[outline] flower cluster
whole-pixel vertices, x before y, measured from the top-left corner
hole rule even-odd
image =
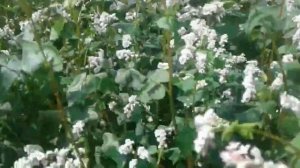
[[[283,92],[282,94],[281,92],[280,99],[280,103],[283,108],[292,110],[295,114],[299,116],[300,114],[300,100],[294,96],[287,94],[287,92]]]
[[[118,20],[118,18],[117,18],[115,13],[111,14],[110,14],[106,12],[105,12],[100,13],[102,14],[96,13],[91,17],[93,21],[93,25],[97,33],[101,35],[102,34],[106,32],[107,30],[107,26],[108,28],[109,24],[116,20]]]
[[[172,127],[168,127],[166,128],[157,128],[154,132],[155,138],[156,136],[156,140],[158,143],[158,148],[162,148],[160,149],[166,148],[168,147],[167,140],[168,136],[172,135],[172,134],[174,130],[174,128]]]
[[[84,130],[85,123],[83,122],[85,121],[80,120],[78,121],[74,124],[72,128],[72,132],[75,138],[79,138]]]
[[[215,113],[213,109],[208,109],[205,113],[204,115],[197,115],[194,120],[195,125],[197,132],[197,137],[194,141],[194,148],[196,152],[202,155],[206,155],[209,149],[210,148],[214,146],[213,139],[214,141],[215,136],[214,129],[219,127],[226,126],[226,122],[220,118]]]
[[[97,53],[97,56],[89,56],[88,58],[89,68],[93,68],[94,73],[98,73],[104,65],[104,50],[100,49]]]
[[[126,139],[124,144],[122,145],[120,145],[118,150],[120,154],[125,155],[133,154],[137,154],[138,158],[142,160],[145,160],[150,161],[150,155],[148,150],[143,146],[139,146],[137,149],[137,151],[134,151],[134,146],[135,142],[129,139]],[[139,159],[131,159],[129,162],[129,167],[135,168],[137,164],[138,160]]]
[[[260,72],[259,68],[256,66],[258,65],[257,61],[247,61],[247,64],[244,70],[244,78],[242,83],[245,89],[244,93],[243,94],[241,102],[244,103],[246,103],[250,101],[250,100],[255,98],[256,94],[255,77],[255,75],[259,72]]]
[[[275,163],[271,161],[265,161],[262,156],[260,151],[257,147],[249,145],[250,144],[244,145],[238,142],[230,142],[228,146],[226,146],[226,150],[220,153],[220,157],[221,157],[223,162],[228,166],[232,166],[240,168],[245,167],[251,167],[272,168],[287,168],[287,166],[282,163]]]
[[[137,100],[137,96],[135,95],[133,95],[129,97],[128,99],[128,103],[129,104],[125,105],[124,109],[123,107],[124,113],[128,119],[129,118],[132,116],[132,112],[133,112],[136,106],[140,104]]]
[[[131,139],[126,139],[124,144],[119,147],[119,153],[125,155],[127,155],[133,152],[133,147],[134,141],[130,140]]]
[[[56,149],[52,151],[51,150],[44,152],[43,148],[41,146],[37,145],[26,145],[24,148],[25,153],[26,151],[27,156],[22,157],[17,160],[14,164],[14,168],[28,168],[35,167],[56,168],[61,167],[70,168],[80,168],[81,166],[79,157],[73,152],[71,148],[68,148]],[[81,148],[79,149],[80,155],[84,154],[84,150],[85,149]]]

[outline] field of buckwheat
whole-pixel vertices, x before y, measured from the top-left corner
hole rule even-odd
[[[300,168],[300,11],[300,0],[1,0],[0,5],[0,168],[196,168]]]

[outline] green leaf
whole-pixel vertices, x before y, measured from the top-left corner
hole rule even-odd
[[[196,131],[193,129],[187,126],[185,126],[180,130],[175,139],[176,144],[177,146],[180,150],[183,157],[187,157],[192,154],[193,148],[193,141],[196,137]]]
[[[102,152],[104,152],[104,153],[108,151],[109,149],[109,148],[113,147],[117,148],[119,145],[117,138],[111,133],[104,133],[102,139],[103,137],[103,145],[101,147]]]
[[[37,70],[40,67],[44,60],[45,62],[43,55],[42,56],[41,51],[39,48],[37,43],[28,41],[24,41],[21,43],[22,49],[22,70],[30,74]]]
[[[167,17],[166,16],[162,17],[156,21],[156,23],[158,27],[163,29],[170,30],[172,29],[172,25],[173,25],[171,17]]]
[[[297,148],[300,149],[300,133],[298,133],[291,141],[290,143],[292,143],[290,144]],[[295,152],[290,146],[286,146],[286,150],[291,152]]]
[[[260,125],[257,123],[246,123],[240,124],[237,122],[232,122],[230,126],[226,127],[222,134],[222,140],[229,141],[232,137],[235,134],[233,133],[238,133],[240,135],[244,138],[249,139],[253,139],[253,133],[254,129],[255,129]]]
[[[125,85],[126,84],[128,79],[130,75],[130,71],[127,69],[119,69],[117,72],[117,74],[115,78],[115,82],[121,85]]]
[[[155,86],[155,84],[151,86],[147,91],[147,93],[151,99],[152,98],[154,100],[159,100],[165,97],[165,93],[166,91],[164,86],[160,84],[156,84]]]
[[[169,160],[171,160],[173,165],[177,162],[179,161],[181,154],[181,152],[179,148],[172,148],[167,151],[172,153],[171,154],[169,157]]]
[[[277,122],[278,122],[278,129],[281,135],[290,138],[294,137],[300,130],[299,124],[299,120],[298,119],[295,115],[294,113],[280,113],[279,118]]]
[[[119,168],[123,167],[124,163],[122,159],[122,157],[120,153],[119,153],[117,149],[119,146],[119,144],[116,137],[113,134],[109,133],[104,133],[103,136],[103,145],[101,146],[101,150],[103,155],[110,158],[116,163],[118,168]]]
[[[58,18],[60,19],[56,19],[53,26],[51,28],[50,36],[50,40],[54,40],[53,41],[59,38],[60,35],[64,27],[64,19],[62,18]]]
[[[59,53],[57,49],[51,44],[44,44],[43,47],[44,53],[47,59],[47,61],[50,61],[52,65],[53,70],[57,72],[59,72],[63,70],[63,61],[61,57],[60,58]]]
[[[115,78],[115,82],[121,85],[121,87],[129,86],[130,87],[136,90],[140,90],[143,86],[143,82],[145,79],[144,75],[143,75],[138,71],[134,69],[119,69]]]
[[[196,83],[196,81],[194,79],[190,78],[189,78],[185,80],[181,80],[174,84],[183,91],[186,92],[194,90]]]
[[[0,75],[1,85],[5,90],[6,91],[10,88],[13,82],[17,79],[18,75],[17,73],[10,70],[4,67],[3,66],[0,70]]]
[[[48,61],[52,63],[53,70],[56,71],[61,71],[63,67],[62,59],[63,58],[59,57],[59,54],[57,50],[54,46],[50,44],[46,44],[42,45],[43,51],[41,49],[36,42],[24,41],[23,40],[21,44],[22,48],[22,70],[30,74],[31,74],[35,71],[41,67],[44,62],[44,61]]]
[[[149,80],[154,81],[152,82],[159,83],[168,82],[169,80],[169,74],[167,70],[161,69],[157,69],[157,70],[150,72],[148,75]]]

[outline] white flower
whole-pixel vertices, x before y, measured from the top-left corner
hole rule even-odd
[[[242,83],[245,89],[245,91],[242,97],[241,103],[246,103],[250,101],[251,99],[255,98],[256,92],[255,82],[255,78],[254,77],[256,73],[260,72],[259,68],[257,66],[257,61],[247,61],[247,64],[244,70],[244,75],[245,75]]]
[[[285,92],[280,95],[280,103],[283,108],[290,109],[298,116],[300,116],[300,100],[297,98],[291,95],[289,95]]]
[[[195,33],[191,32],[191,33],[183,35],[182,37],[181,35],[181,39],[184,40],[186,48],[187,47],[192,47],[193,45],[197,40],[198,39]]]
[[[34,166],[39,166],[40,164],[40,162],[44,161],[46,159],[46,155],[42,152],[38,151],[36,151],[32,153],[28,156],[28,160],[32,163],[30,164]]]
[[[103,66],[104,62],[104,50],[100,49],[97,53],[97,56],[89,56],[88,59],[89,66],[90,68],[94,68],[94,73],[98,73],[100,71]]]
[[[153,118],[154,117],[151,116],[147,117],[147,121],[151,123],[152,121],[153,123]]]
[[[175,47],[175,43],[174,39],[171,39],[169,45],[170,48],[174,48]]]
[[[126,139],[124,144],[120,146],[118,150],[119,150],[119,153],[125,155],[129,154],[133,152],[133,147],[134,141],[130,140],[131,139]]]
[[[226,78],[229,73],[229,69],[228,68],[224,68],[222,69],[218,69],[214,70],[219,74],[219,82],[222,84],[227,82]]]
[[[106,32],[107,30],[108,25],[112,22],[116,20],[118,20],[118,18],[117,18],[115,13],[113,14],[109,14],[106,12],[102,12],[101,14],[97,13],[92,16],[93,21],[93,25],[97,33],[101,35],[102,34]]]
[[[236,64],[246,62],[247,60],[245,56],[246,55],[242,53],[242,54],[237,56],[233,56],[227,59],[226,62]]]
[[[199,80],[201,81],[197,81],[196,88],[196,90],[204,88],[206,85],[207,87],[207,84],[205,80]]]
[[[282,62],[285,63],[290,63],[294,61],[293,55],[291,54],[286,54],[282,56]]]
[[[109,108],[112,112],[117,104],[115,101],[111,101],[108,105]]]
[[[169,67],[168,63],[160,62],[159,62],[157,66],[158,69],[162,69],[166,70],[170,68]]]
[[[232,94],[231,91],[231,89],[226,89],[228,90],[223,91],[222,96],[222,98],[227,98],[232,99],[233,98],[231,94]]]
[[[225,45],[228,41],[228,35],[227,34],[223,34],[220,38],[219,45],[223,47],[225,46]]]
[[[192,50],[188,48],[185,48],[181,50],[181,54],[179,58],[179,62],[182,66],[183,65],[190,59],[193,58],[193,51]]]
[[[118,58],[119,59],[125,59],[126,61],[133,57],[135,57],[135,56],[134,52],[131,51],[127,49],[121,49],[123,50],[118,50],[116,51],[116,55]]]
[[[197,129],[201,129],[201,127],[207,125],[217,127],[222,126],[224,121],[220,118],[217,115],[214,111],[215,110],[211,108],[207,110],[204,115],[199,115],[195,116],[194,121],[195,125]]]
[[[162,128],[157,128],[159,129],[156,129],[154,133],[157,141],[159,143],[158,148],[163,148],[167,147],[166,141],[167,137],[167,132],[166,130]]]
[[[204,156],[205,155],[206,155],[209,149],[210,148],[214,146],[214,145],[213,141],[215,136],[214,132],[214,128],[222,126],[227,126],[227,123],[220,118],[216,115],[213,109],[208,109],[205,113],[204,115],[197,115],[194,119],[195,126],[197,131],[197,137],[194,141],[194,148],[196,152]]]
[[[35,165],[33,165],[31,163],[27,158],[23,157],[19,159],[14,162],[14,168],[31,168]]]
[[[287,166],[281,163],[275,163],[272,161],[265,161],[262,156],[260,151],[257,147],[253,146],[252,147],[248,144],[244,145],[238,142],[230,142],[226,149],[220,153],[220,157],[227,167],[228,166],[232,167],[233,166],[239,168],[253,167],[266,168],[287,168]]]
[[[124,109],[123,107],[124,113],[128,119],[129,118],[132,116],[132,112],[133,112],[137,104],[138,106],[139,102],[137,100],[137,96],[135,95],[133,95],[129,97],[128,99],[128,103],[129,104],[125,105]]]
[[[125,20],[130,21],[132,21],[136,19],[138,15],[137,14],[135,11],[130,11],[126,13]]]
[[[281,73],[279,73],[272,83],[270,87],[272,90],[276,90],[280,89],[280,87],[284,84],[283,79],[283,74]]]
[[[205,71],[207,56],[205,53],[200,52],[196,52],[196,67],[199,73],[204,73]]]
[[[126,34],[122,36],[122,45],[124,48],[128,48],[132,43],[132,41],[131,43],[132,39],[130,35],[131,34]]]
[[[27,145],[24,147],[24,151],[29,155],[34,152],[37,151],[43,152],[43,148],[41,146],[37,145]]]
[[[273,69],[279,67],[279,65],[277,61],[272,61],[271,65],[270,63],[270,68]]]
[[[145,159],[149,160],[150,155],[149,154],[148,150],[144,149],[146,148],[142,146],[140,147],[138,147],[137,152],[137,154],[139,158],[144,160]]]
[[[205,125],[201,127],[202,128],[197,130],[198,135],[196,139],[194,141],[194,148],[197,153],[199,153],[204,156],[205,155],[207,154],[209,148],[213,146],[214,146],[213,141],[213,140],[215,136],[214,132],[212,127],[207,125]]]
[[[217,14],[221,12],[224,12],[223,3],[224,2],[215,1],[214,2],[208,3],[205,4],[202,9],[202,14],[204,15],[208,15]]]
[[[183,27],[182,27],[177,31],[179,35],[183,36],[186,32],[187,30]]]
[[[230,143],[226,148],[226,150],[221,152],[220,155],[220,156],[222,160],[226,165],[227,166],[234,166],[242,168],[243,166],[246,167],[259,167],[264,161],[261,155],[260,150],[256,147],[252,147],[249,145],[243,145],[237,142],[230,142]]]
[[[129,168],[136,168],[138,161],[137,159],[133,159],[131,160],[130,160],[129,164]]]
[[[72,127],[72,132],[76,138],[79,138],[80,137],[82,132],[83,132],[85,124],[82,120],[80,120],[76,122]]]
[[[290,13],[294,7],[295,0],[286,0],[285,2],[287,13],[290,14]]]
[[[166,0],[166,7],[168,8],[174,6],[177,2],[177,0]]]

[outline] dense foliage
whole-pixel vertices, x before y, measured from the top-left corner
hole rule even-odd
[[[300,2],[291,0],[45,0],[1,0],[0,11],[0,167],[30,168],[35,167],[62,168],[97,167],[113,168],[176,167],[204,167],[273,168],[300,167],[300,128],[299,124],[300,110],[300,65],[298,61],[300,44]]]

